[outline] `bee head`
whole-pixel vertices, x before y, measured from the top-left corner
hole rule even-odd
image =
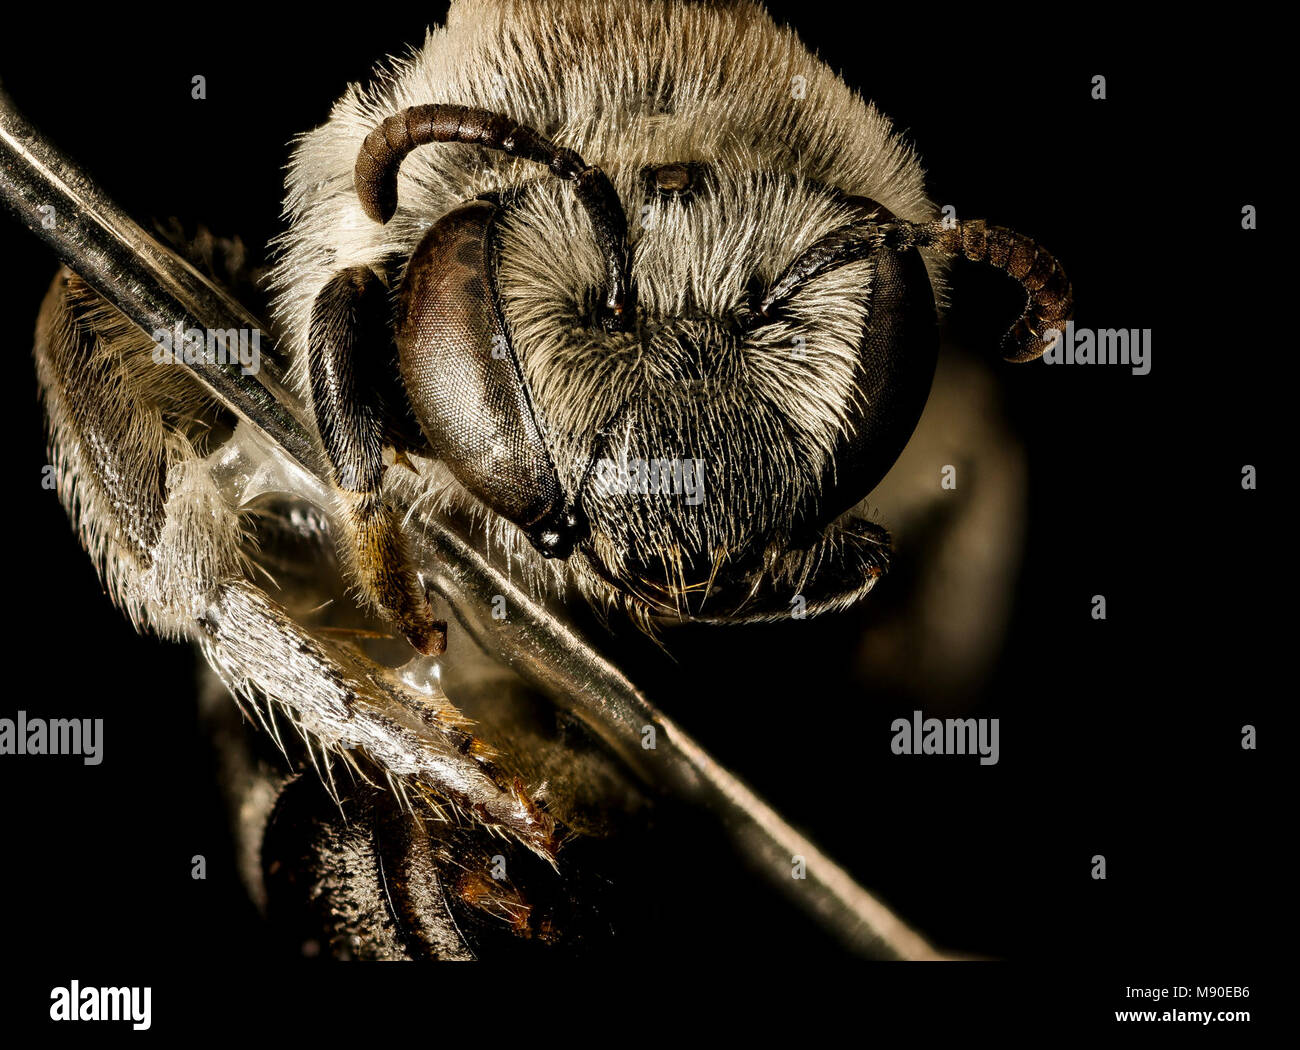
[[[356,163],[355,184],[367,214],[382,223],[395,211],[397,170],[407,152],[428,141],[473,142],[545,164],[552,174],[452,210],[433,223],[410,257],[400,294],[397,335],[403,378],[416,415],[435,453],[487,508],[517,525],[544,557],[567,559],[589,595],[640,614],[725,619],[783,616],[801,594],[817,610],[845,606],[868,592],[888,564],[885,531],[845,513],[862,503],[904,449],[927,399],[937,358],[936,303],[922,251],[986,260],[1020,278],[1030,295],[1025,315],[1009,337],[1008,356],[1023,360],[1042,352],[1040,332],[1069,311],[1069,286],[1053,259],[1018,234],[978,224],[903,223],[877,203],[795,175],[750,170],[734,162],[674,161],[614,169],[614,177],[503,116],[456,106],[427,106],[390,117],[366,139]]]

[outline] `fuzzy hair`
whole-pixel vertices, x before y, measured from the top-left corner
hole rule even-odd
[[[441,693],[414,692],[391,673],[358,654],[304,628],[249,579],[257,557],[251,511],[222,491],[202,450],[217,412],[185,367],[153,363],[154,342],[125,316],[66,269],[53,282],[38,320],[34,350],[37,374],[49,428],[49,448],[57,492],[109,595],[140,631],[151,630],[165,638],[194,640],[240,705],[280,743],[277,715],[298,731],[332,792],[332,760],[365,777],[359,758],[381,774],[404,801],[433,794],[455,814],[514,837],[549,860],[554,857],[553,823],[515,781],[494,768],[492,751],[468,733],[469,723]]]
[[[36,336],[37,372],[50,432],[49,450],[58,494],[109,593],[137,630],[149,629],[170,640],[188,636],[203,604],[192,583],[239,577],[247,571],[248,530],[244,516],[223,504],[195,452],[207,429],[199,420],[211,415],[211,403],[181,369],[152,365],[153,340],[66,269],[56,278],[43,304]]]
[[[826,273],[793,298],[785,321],[763,326],[741,341],[725,325],[754,282],[770,282],[808,246],[849,218],[834,192],[871,198],[905,221],[932,219],[918,158],[892,131],[889,122],[757,4],[643,0],[615,4],[576,0],[458,0],[419,50],[379,68],[369,86],[351,85],[325,125],[299,138],[288,173],[285,232],[273,273],[276,319],[293,353],[290,382],[307,404],[306,341],[313,302],[325,283],[344,266],[368,265],[392,284],[428,228],[449,210],[482,193],[516,190],[502,230],[498,279],[505,316],[563,482],[576,492],[597,453],[651,458],[700,455],[714,465],[712,498],[693,510],[674,500],[604,501],[591,509],[596,550],[614,577],[659,559],[665,576],[685,582],[684,548],[714,569],[740,551],[761,555],[769,568],[797,522],[813,515],[831,454],[861,398],[853,376],[861,333],[869,315],[872,266],[868,260]],[[631,220],[638,309],[648,336],[606,336],[582,319],[605,274],[592,230],[571,189],[537,165],[472,145],[435,144],[413,151],[399,171],[397,214],[383,226],[365,216],[353,187],[353,166],[364,137],[389,115],[429,102],[459,104],[503,112],[607,171]],[[562,584],[568,572],[597,602],[627,604],[575,557],[566,565],[544,564],[516,529],[488,514],[441,466],[420,461],[419,505],[471,515],[536,580]],[[674,161],[709,164],[716,187],[685,205],[645,194],[644,170]],[[692,353],[706,362],[708,391],[686,383]],[[804,338],[805,357],[789,353],[795,335]],[[942,272],[926,259],[937,289]]]

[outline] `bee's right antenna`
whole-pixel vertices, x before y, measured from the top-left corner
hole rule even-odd
[[[606,261],[608,288],[605,323],[610,330],[625,331],[632,327],[636,303],[631,287],[627,245],[627,220],[618,197],[605,173],[599,167],[586,164],[574,150],[558,147],[535,130],[496,112],[456,105],[430,104],[410,107],[387,118],[367,135],[358,153],[354,171],[354,184],[364,212],[375,221],[386,224],[397,209],[397,173],[405,157],[418,146],[436,142],[474,144],[547,165],[558,178],[573,182],[578,197],[592,221],[598,243]]]
[[[1048,330],[1061,327],[1072,315],[1073,299],[1071,284],[1056,259],[1030,238],[1004,227],[987,225],[984,220],[915,223],[890,218],[880,222],[860,222],[839,228],[816,242],[788,267],[769,290],[759,306],[759,314],[766,318],[774,306],[789,298],[800,285],[826,270],[869,256],[880,248],[896,252],[919,248],[989,264],[1016,279],[1028,295],[1026,307],[1018,321],[1003,338],[1002,348],[1005,359],[1020,363],[1041,357],[1049,345]]]
[[[917,235],[916,247],[927,247],[947,255],[985,263],[1005,272],[1019,282],[1027,294],[1026,306],[1017,322],[1004,336],[1002,342],[1003,356],[1009,361],[1024,362],[1041,357],[1050,344],[1047,332],[1061,327],[1072,316],[1073,304],[1072,286],[1059,262],[1031,238],[1004,227],[988,225],[983,219],[914,225],[898,223],[895,227],[905,237],[914,230]]]

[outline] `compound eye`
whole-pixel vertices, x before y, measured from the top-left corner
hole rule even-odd
[[[929,395],[938,356],[937,316],[931,283],[919,252],[876,252],[868,319],[859,348],[860,405],[833,457],[833,476],[826,478],[821,521],[829,521],[865,498],[894,464],[913,433]]]
[[[929,395],[937,361],[938,345],[937,318],[931,282],[919,253],[913,249],[904,253],[878,249],[868,256],[874,263],[866,321],[858,346],[858,362],[855,383],[859,396],[829,462],[816,512],[802,525],[813,534],[867,496],[884,477],[903,450],[917,424]],[[815,247],[809,260],[799,259],[788,272],[811,279],[828,268],[815,255],[820,249]],[[766,306],[761,303],[756,317],[760,322]]]
[[[578,510],[569,506],[502,316],[495,283],[493,232],[500,209],[488,201],[473,201],[447,214],[425,235],[409,261],[400,294],[397,333],[401,374],[417,420],[433,449],[465,487],[493,511],[518,526],[544,556],[567,558],[586,527]]]

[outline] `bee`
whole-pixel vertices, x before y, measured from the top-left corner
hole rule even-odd
[[[441,571],[420,558],[433,521],[450,522],[538,603],[552,597],[659,638],[673,623],[739,624],[821,616],[862,602],[889,568],[891,541],[867,501],[910,439],[932,387],[947,261],[958,256],[1002,270],[1025,288],[1026,306],[1001,346],[1010,361],[1035,359],[1072,310],[1071,288],[1057,260],[1026,236],[977,220],[943,218],[926,195],[920,162],[881,115],[754,2],[459,2],[419,49],[348,89],[323,126],[297,139],[286,183],[285,222],[267,279],[277,357],[268,359],[323,463],[322,485],[277,469],[222,401],[158,348],[167,333],[144,333],[70,269],[57,277],[38,320],[36,359],[60,495],[110,593],[139,629],[198,643],[222,688],[267,731],[261,744],[230,743],[224,760],[248,827],[250,883],[263,902],[309,896],[330,951],[372,957],[472,957],[502,938],[554,945],[589,927],[591,890],[570,857],[647,806],[645,791],[575,722],[544,732],[479,631],[458,632]],[[237,293],[248,271],[237,245],[201,235],[186,246],[191,258]],[[509,619],[512,594],[478,594],[477,623]],[[320,776],[282,773],[260,752],[267,740]],[[229,704],[211,703],[214,732],[229,735]]]

